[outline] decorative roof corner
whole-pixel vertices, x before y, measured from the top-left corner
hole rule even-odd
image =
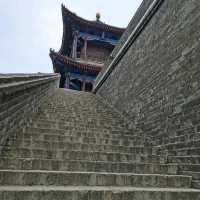
[[[73,67],[88,71],[100,72],[102,68],[101,66],[93,64],[88,63],[84,63],[76,61],[66,56],[61,55],[61,54],[54,51],[50,49],[50,56],[53,62],[56,58],[57,59],[61,61],[67,65],[72,65]]]

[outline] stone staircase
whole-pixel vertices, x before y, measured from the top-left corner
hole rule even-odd
[[[128,122],[120,117],[118,113],[105,104],[96,96],[92,94],[72,91],[62,89],[58,89],[55,93],[42,104],[37,114],[32,117],[29,124],[22,131],[16,130],[8,140],[1,153],[0,164],[0,199],[5,200],[99,200],[162,200],[196,200],[200,199],[200,190],[191,188],[198,184],[198,180],[200,176],[199,153],[198,142],[188,141],[182,139],[176,138],[167,139],[162,141],[157,140],[155,147],[150,140],[138,132],[134,132],[129,126]],[[167,149],[168,156],[164,155]]]
[[[178,167],[178,174],[180,174],[192,176],[192,187],[200,189],[200,135],[199,133],[191,134],[185,134],[172,136],[171,137],[162,139],[162,143],[161,141],[157,141],[157,144],[160,144],[154,147],[154,149],[157,155],[162,155],[163,153],[167,154],[167,158],[166,162],[172,164],[176,164]]]

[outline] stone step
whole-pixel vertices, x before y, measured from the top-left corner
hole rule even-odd
[[[97,123],[99,122],[93,122],[95,121],[88,122],[76,120],[75,119],[70,121],[71,120],[66,119],[66,120],[58,118],[52,119],[46,118],[39,116],[36,117],[38,118],[35,118],[30,121],[32,126],[42,127],[47,128],[49,127],[50,128],[60,127],[60,129],[65,129],[73,127],[77,127],[78,130],[91,130],[99,132],[99,131],[104,132],[104,131],[107,132],[115,134],[118,134],[123,133],[123,135],[136,135],[133,130],[126,128],[122,127],[121,128],[119,123],[118,126],[114,125],[109,125],[108,123],[104,123],[104,125]]]
[[[69,113],[71,113],[69,120],[70,119],[74,119],[72,118],[87,120],[93,119],[95,121],[100,121],[105,122],[105,120],[109,123],[119,123],[123,125],[126,124],[124,119],[118,116],[119,117],[113,117],[113,115],[112,114],[99,109],[100,110],[96,110],[95,108],[90,110],[89,108],[81,109],[77,109],[76,111],[73,107],[72,109],[69,107],[62,108],[54,107],[44,107],[44,106],[38,110],[38,114],[45,115],[49,115],[60,116],[69,117]],[[88,117],[85,117],[86,116]]]
[[[37,121],[33,121],[39,125],[42,124],[48,126],[48,121],[54,121],[54,123],[49,125],[52,126],[56,125],[58,126],[67,128],[68,127],[73,127],[77,125],[81,128],[85,128],[90,129],[88,128],[105,129],[109,129],[113,130],[120,131],[128,132],[128,131],[127,127],[124,126],[118,123],[119,124],[111,124],[107,122],[95,122],[94,120],[88,121],[80,120],[76,119],[72,119],[70,120],[66,118],[62,118],[58,116],[55,116],[55,118],[50,116],[46,117],[48,116],[39,115]],[[41,123],[39,119],[43,120]],[[60,123],[56,122],[58,121],[59,118]],[[130,134],[131,130],[129,130],[129,132]],[[63,125],[62,123],[63,121]],[[45,121],[47,122],[44,122]]]
[[[184,174],[188,176],[192,176],[193,180],[200,180],[200,170],[199,172],[189,171],[181,171],[180,174]]]
[[[110,129],[110,130],[113,134],[118,133],[116,134],[121,133],[129,135],[133,135],[133,130],[129,130],[126,128],[122,127],[121,128],[119,123],[118,126],[109,126],[108,123],[104,124],[104,125],[102,124],[94,123],[92,120],[91,124],[87,124],[86,122],[82,122],[74,120],[69,121],[69,120],[64,121],[57,118],[56,118],[53,120],[46,118],[38,117],[36,118],[31,120],[31,126],[35,127],[54,128],[56,127],[60,129],[65,129],[71,127],[78,126],[83,129],[88,129],[92,128],[95,130],[99,131],[99,128],[101,131],[105,129],[106,130]],[[105,124],[107,126],[104,126]]]
[[[154,155],[145,155],[141,154],[139,158],[137,159],[141,161],[139,162],[146,163],[159,163],[164,164],[168,163],[167,157],[166,156]]]
[[[58,171],[50,171],[28,170],[0,170],[0,186],[7,186],[11,185],[12,186],[16,185],[21,186],[32,186],[36,185],[47,186],[122,186],[145,187],[159,187],[163,188],[167,187],[184,188],[191,188],[191,180],[192,180],[191,176],[173,175],[148,174],[143,174],[121,173],[106,173],[84,172],[80,172]]]
[[[178,166],[180,172],[183,171],[187,171],[200,172],[200,164],[194,164],[180,163],[177,164],[173,163]],[[171,164],[173,164],[172,162]]]
[[[174,164],[163,164],[145,163],[123,162],[113,162],[93,161],[71,160],[47,159],[25,158],[14,158],[16,159],[5,157],[0,157],[0,169],[31,170],[46,170],[65,171],[98,172],[105,172],[124,173],[128,173],[151,174],[170,174],[172,175],[177,174],[178,166]],[[187,167],[182,167],[182,170],[187,169]],[[187,170],[189,170],[193,167],[191,167]],[[198,167],[200,166],[199,164]]]
[[[109,186],[111,187],[95,186],[46,186],[25,186],[0,186],[0,194],[1,200],[33,200],[81,200],[85,199],[90,200],[111,200],[111,199],[115,200],[119,199],[120,200],[162,200],[160,199],[167,200],[196,200],[200,199],[200,191],[195,189],[171,188],[159,188],[153,187],[155,188],[135,187],[117,187]]]
[[[192,187],[196,189],[200,189],[200,180],[196,180],[192,181],[191,186],[192,184]]]
[[[92,108],[90,110],[89,106],[87,109],[85,105],[84,104],[84,109],[82,108],[81,110],[80,108],[76,109],[70,107],[62,108],[63,109],[56,107],[58,106],[52,107],[54,108],[46,107],[42,106],[42,108],[38,109],[38,114],[42,116],[48,116],[53,117],[56,115],[60,117],[67,118],[70,120],[72,119],[79,120],[83,120],[88,121],[93,120],[96,122],[105,122],[105,120],[109,123],[114,123],[114,124],[118,123],[122,125],[127,125],[127,121],[122,118],[121,118],[119,114],[115,115],[114,117],[112,113],[105,112],[103,109],[96,110],[98,109]],[[70,112],[70,116],[69,114]]]
[[[193,141],[181,142],[171,143],[164,145],[157,146],[157,148],[168,150],[177,150],[186,148],[190,147],[191,148],[195,148],[200,146],[200,140],[191,140]]]
[[[105,119],[108,123],[113,124],[111,123],[116,124],[118,123],[122,125],[126,125],[127,124],[125,120],[118,115],[118,117],[114,117],[110,114],[106,112],[101,112],[103,111],[99,110],[98,111],[94,109],[90,111],[88,107],[87,110],[83,110],[77,109],[79,110],[70,109],[69,107],[64,109],[64,110],[61,109],[56,107],[52,108],[42,107],[42,108],[38,110],[38,114],[42,116],[48,116],[52,117],[56,116],[60,117],[67,118],[72,121],[72,119],[78,120],[82,120],[87,121],[94,120],[94,122],[105,122]],[[71,115],[68,114],[70,113]],[[88,117],[85,117],[86,116]]]
[[[196,156],[200,155],[200,148],[182,148],[184,149],[170,150],[168,151],[169,155],[178,156]]]
[[[5,147],[24,148],[33,148],[33,149],[37,148],[45,150],[68,150],[68,149],[88,151],[96,151],[122,153],[131,153],[140,152],[140,148],[141,149],[143,153],[143,150],[144,146],[139,145],[134,147],[123,146],[115,145],[103,145],[86,143],[71,141],[66,142],[62,141],[56,142],[52,140],[52,141],[39,140],[37,139],[27,140],[21,139],[23,140],[17,139],[10,139],[7,143]],[[145,152],[151,152],[151,151],[150,147],[149,150],[145,150],[146,148],[145,146],[144,153]]]
[[[104,105],[100,99],[100,101],[96,101],[95,104],[91,104],[91,98],[87,98],[87,100],[85,99],[79,99],[78,102],[77,100],[78,104],[76,103],[76,106],[81,108],[82,110],[86,111],[90,111],[92,110],[96,112],[100,112],[108,114],[111,116],[113,116],[114,113],[113,112],[111,109],[105,109],[105,106]],[[75,110],[76,108],[77,107],[72,107],[71,108],[70,103],[66,102],[66,96],[65,99],[62,99],[63,101],[58,102],[58,99],[51,99],[51,102],[48,101],[39,107],[41,108],[39,109],[48,108],[55,109],[53,108],[64,110],[64,109],[68,110],[68,107],[71,110]],[[81,105],[84,105],[90,101],[90,107],[86,108]],[[92,107],[92,105],[94,105],[93,109],[91,109]],[[95,98],[94,96],[95,100],[96,100],[96,95]],[[83,101],[86,100],[86,102]],[[95,102],[93,101],[92,101],[93,103]],[[104,109],[102,109],[103,107]],[[74,98],[73,99],[74,101]]]
[[[191,185],[193,188],[200,189],[200,169],[199,172],[189,171],[181,171],[180,174],[183,174],[188,176],[192,176],[192,180]]]
[[[43,139],[44,135],[55,135],[56,137],[67,136],[85,137],[93,137],[105,139],[117,140],[127,140],[134,141],[144,139],[140,137],[135,135],[127,136],[129,135],[114,134],[99,132],[99,133],[91,131],[75,130],[74,129],[70,130],[56,129],[40,128],[36,128],[28,127],[24,132],[24,136],[28,136],[33,133],[40,135],[41,139],[42,137]],[[145,138],[144,140],[146,141]]]
[[[113,110],[107,109],[104,108],[106,107],[102,104],[101,104],[102,102],[95,104],[93,108],[91,104],[90,103],[90,107],[85,105],[85,103],[88,103],[81,100],[79,100],[83,102],[80,102],[73,107],[68,103],[60,102],[62,103],[58,104],[57,100],[51,100],[54,101],[50,105],[48,101],[47,104],[44,104],[40,106],[39,110],[44,110],[49,109],[54,111],[58,111],[57,110],[64,113],[69,110],[72,114],[76,114],[71,111],[81,110],[82,112],[93,113],[101,113],[102,115],[104,114],[108,116],[113,117],[115,113],[113,113]],[[122,119],[119,116],[115,118],[118,119]],[[90,99],[86,100],[88,101],[92,100]],[[84,104],[81,104],[79,103],[83,103]]]
[[[32,137],[30,137],[30,134],[22,133],[24,134],[17,134],[17,136],[10,137],[7,143],[8,145],[12,145],[15,143],[19,145],[25,145],[34,144],[40,146],[46,146],[44,147],[52,146],[65,145],[62,143],[81,143],[91,145],[107,145],[117,147],[119,146],[120,147],[122,146],[127,148],[131,147],[140,146],[152,147],[147,142],[143,142],[141,139],[136,141],[120,139],[109,139],[105,138],[89,137],[68,136],[60,137],[64,140],[59,139],[57,135],[46,135],[41,139],[39,139],[41,134],[36,134],[34,138],[32,133]],[[44,141],[44,137],[46,137],[45,139]]]
[[[44,133],[43,134],[32,132],[30,133],[19,133],[9,138],[10,141],[15,140],[20,140],[21,138],[21,141],[26,140],[33,141],[38,140],[46,142],[69,142],[80,141],[80,144],[82,141],[90,144],[96,142],[97,145],[108,145],[119,146],[134,147],[139,145],[144,146],[144,145],[149,148],[151,147],[150,144],[141,140],[137,140],[119,139],[105,138],[81,136],[79,137],[66,134],[61,135],[50,133],[52,134]],[[80,139],[75,140],[73,139],[78,138]]]
[[[139,162],[154,163],[160,163],[164,164],[167,163],[167,158],[168,157],[164,156],[151,155],[151,149],[147,149],[146,146],[144,150],[142,146],[140,146],[130,147],[114,145],[100,145],[84,143],[78,143],[72,142],[74,143],[59,141],[61,142],[47,141],[34,139],[30,140],[10,139],[4,147],[5,148],[12,148],[10,147],[18,148],[27,149],[25,148],[32,149],[41,149],[47,151],[61,150],[65,150],[69,149],[72,150],[95,151],[103,152],[120,153],[130,153],[135,156],[135,161]]]
[[[42,111],[49,110],[53,112],[59,112],[67,114],[67,113],[71,113],[72,116],[76,116],[81,117],[79,116],[84,116],[84,114],[87,114],[92,116],[94,115],[102,117],[105,116],[105,118],[110,118],[112,119],[124,121],[119,115],[113,112],[113,108],[111,112],[111,110],[105,109],[105,106],[102,107],[101,105],[99,108],[99,104],[98,104],[93,107],[91,106],[93,105],[88,105],[88,108],[85,104],[81,105],[82,106],[76,104],[76,105],[72,107],[71,105],[67,104],[64,105],[60,104],[60,105],[55,102],[53,104],[49,105],[44,105],[44,104],[39,107],[39,111]],[[79,112],[80,110],[81,112],[81,113]]]
[[[155,145],[165,145],[171,143],[175,143],[188,142],[193,141],[200,140],[200,133],[193,133],[191,134],[187,134],[179,136],[169,137],[169,135],[168,135],[165,137],[158,137],[160,138],[152,137],[153,142],[154,141],[156,141]]]
[[[91,99],[92,98],[84,99],[79,99],[75,105],[77,106],[72,107],[69,102],[66,102],[66,97],[64,97],[61,101],[61,98],[57,99],[55,99],[51,98],[51,102],[47,101],[40,105],[40,109],[44,109],[48,108],[53,109],[67,110],[69,109],[71,111],[78,109],[77,108],[82,110],[85,112],[91,112],[104,113],[110,115],[108,116],[112,116],[116,113],[113,113],[113,110],[109,107],[108,109],[108,105],[106,108],[105,105],[101,103],[103,102],[101,100],[95,103],[96,104],[91,104]],[[89,102],[90,102],[87,108],[86,104]],[[93,100],[92,103],[94,103],[94,102]],[[73,98],[72,98],[73,100],[75,99]],[[86,102],[83,101],[85,100]],[[89,106],[90,104],[90,108]],[[96,99],[96,96],[95,97]],[[61,102],[58,102],[59,101]]]
[[[181,163],[196,164],[200,164],[200,156],[168,156],[168,162],[171,163]]]
[[[70,110],[69,109],[64,112],[63,111],[48,109],[41,109],[38,111],[38,115],[49,118],[48,117],[56,119],[60,119],[60,118],[69,120],[69,121],[73,122],[73,120],[82,122],[84,121],[85,123],[89,122],[89,123],[93,121],[94,122],[98,124],[99,123],[103,124],[102,125],[108,124],[119,125],[122,127],[126,127],[125,120],[117,118],[112,118],[114,117],[109,116],[105,113],[92,112],[88,112],[88,110],[84,111],[77,111],[77,112],[74,116],[73,114],[69,115],[69,113],[74,113],[72,112],[74,111],[70,112]],[[88,117],[85,117],[86,116]]]
[[[72,149],[66,150],[51,150],[41,149],[21,148],[13,148],[4,147],[1,153],[1,156],[5,157],[20,158],[31,158],[52,159],[57,159],[72,160],[76,160],[97,161],[101,161],[122,162],[130,162],[138,159],[139,155],[139,152],[131,153],[121,153],[105,152],[91,151],[87,151],[79,150],[81,151],[76,151]]]

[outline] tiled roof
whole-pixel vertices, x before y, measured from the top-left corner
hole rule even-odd
[[[50,51],[50,56],[52,59],[53,61],[56,58],[63,62],[64,64],[73,66],[73,67],[87,71],[98,72],[100,72],[102,68],[102,67],[97,64],[97,65],[89,63],[78,62],[68,57],[64,56],[59,53],[55,52],[51,50]]]
[[[110,31],[117,34],[121,33],[121,34],[126,30],[123,28],[121,28],[113,26],[97,21],[92,21],[84,19],[78,16],[74,13],[72,12],[68,9],[62,4],[62,12],[63,16],[69,16],[73,19],[82,24],[86,26],[89,26],[100,29],[107,31]]]

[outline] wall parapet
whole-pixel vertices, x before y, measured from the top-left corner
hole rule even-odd
[[[42,101],[46,98],[58,87],[59,83],[60,75],[56,74],[1,74],[0,77],[0,145],[4,144],[9,136],[17,137],[17,133],[15,131],[17,127],[22,131],[24,126],[29,122],[29,117],[33,115],[37,111],[39,106]]]

